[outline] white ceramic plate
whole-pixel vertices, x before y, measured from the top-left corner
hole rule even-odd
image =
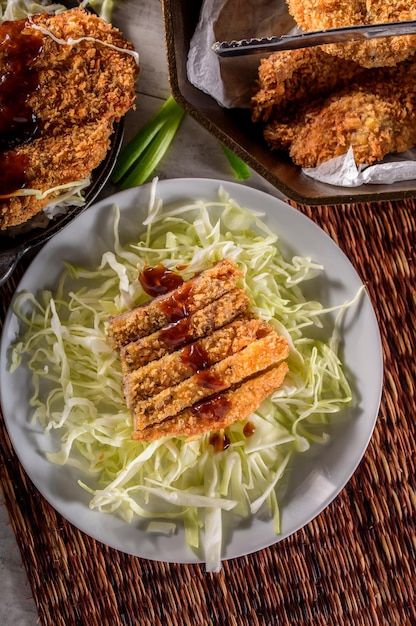
[[[276,536],[271,522],[254,517],[232,529],[226,529],[222,558],[232,558],[264,548],[286,537],[302,527],[317,515],[334,499],[350,478],[364,454],[373,430],[379,409],[383,375],[381,342],[374,312],[366,294],[357,305],[347,311],[343,328],[342,356],[355,398],[354,406],[344,411],[332,430],[330,442],[324,446],[312,446],[311,450],[295,458],[288,472],[286,489],[282,504],[282,535]],[[4,327],[0,357],[0,389],[2,406],[7,428],[17,455],[34,484],[55,509],[78,528],[102,542],[125,552],[149,559],[176,562],[200,562],[200,558],[186,546],[183,529],[171,536],[149,534],[141,529],[139,521],[128,524],[113,515],[91,511],[88,506],[89,496],[76,483],[78,476],[74,469],[53,465],[44,458],[44,451],[52,449],[50,439],[36,426],[30,424],[31,411],[28,402],[31,383],[29,371],[22,367],[12,374],[7,371],[9,346],[15,341],[18,322],[10,308]],[[280,248],[296,254],[309,256],[326,267],[322,278],[311,281],[308,295],[328,306],[340,304],[354,298],[361,284],[359,277],[345,255],[327,235],[309,219],[283,202],[262,192],[239,184],[205,179],[176,179],[158,182],[158,194],[166,204],[198,198],[209,200],[217,199],[220,185],[237,201],[246,207],[265,212],[265,220],[279,236]],[[77,265],[97,265],[104,251],[112,248],[113,206],[116,202],[120,208],[122,241],[130,241],[143,230],[142,223],[149,199],[149,185],[120,193],[97,204],[89,209],[45,245],[25,274],[17,290],[53,289],[66,259]]]

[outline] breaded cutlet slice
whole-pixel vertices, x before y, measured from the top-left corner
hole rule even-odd
[[[254,341],[269,334],[273,331],[273,327],[263,320],[256,319],[240,318],[221,328],[210,335],[191,343],[176,351],[126,374],[123,379],[124,396],[128,406],[154,395],[166,388],[174,386],[198,372],[205,369],[238,352]]]
[[[317,106],[315,112],[311,107],[288,125],[276,121],[267,125],[264,131],[264,137],[271,147],[278,149],[287,149],[294,163],[302,167],[315,167],[332,158],[345,154],[351,146],[356,164],[370,165],[381,160],[389,153],[402,152],[414,146],[416,142],[416,120],[415,111],[399,101],[393,102],[388,94],[384,97],[361,90],[355,90],[347,93],[338,93]]]
[[[110,145],[110,136],[112,132],[112,123],[105,119],[100,123],[89,123],[79,128],[69,127],[60,134],[58,142],[55,137],[42,137],[20,147],[16,149],[15,153],[28,159],[27,173],[35,190],[41,187],[50,189],[60,185],[83,179],[86,175],[85,164],[88,160],[88,168],[95,169],[105,157]],[[38,214],[45,207],[45,200],[28,195],[13,197],[5,201],[0,200],[0,225],[4,228],[21,224]],[[48,195],[48,202],[61,195],[62,191],[58,190]],[[42,154],[42,158],[32,159],[34,153]]]
[[[134,440],[149,442],[165,437],[195,437],[210,431],[223,429],[237,421],[243,421],[249,418],[265,399],[282,385],[288,369],[286,361],[281,364],[244,382],[235,389],[229,390],[204,400],[198,404],[186,409],[171,419],[167,419],[158,424],[154,424],[140,431],[136,431],[131,435]]]
[[[120,350],[120,356],[123,372],[126,373],[145,365],[166,355],[194,340],[210,334],[219,328],[230,322],[238,316],[247,311],[250,301],[242,288],[235,288],[193,314],[174,324],[159,330],[147,336],[123,346]]]
[[[159,423],[165,419],[170,417],[214,394],[229,388],[240,383],[246,379],[274,365],[288,356],[289,348],[287,340],[274,332],[262,338],[253,342],[237,353],[230,356],[174,386],[163,390],[151,398],[135,403],[135,397],[129,398],[129,405],[133,409],[135,425],[135,430],[141,430],[152,424]]]
[[[309,48],[276,52],[261,60],[258,69],[257,87],[251,101],[252,115],[253,122],[267,122],[274,119],[279,119],[284,123],[286,115],[295,115],[298,108],[318,98],[323,97],[348,84],[355,78],[366,71],[356,63],[336,57],[331,57],[320,47]]]
[[[137,58],[132,56],[133,45],[115,28],[97,16],[81,9],[72,9],[56,15],[43,13],[17,22],[22,26],[22,37],[39,37],[42,43],[40,52],[31,65],[31,70],[37,74],[37,87],[26,98],[31,113],[37,121],[37,130],[33,139],[26,144],[14,147],[10,152],[17,155],[23,154],[25,158],[25,189],[34,189],[43,193],[56,185],[61,185],[85,179],[105,157],[114,125],[135,103],[135,85],[139,72]],[[25,223],[61,193],[57,192],[38,200],[35,196],[17,196],[10,199],[0,197],[0,230]],[[54,155],[59,155],[59,163],[54,159]]]
[[[200,273],[165,295],[158,296],[148,303],[109,318],[108,335],[114,348],[118,348],[158,330],[164,326],[193,314],[198,310],[221,297],[226,292],[231,290],[243,275],[236,264],[227,258],[218,262],[210,268]]]
[[[289,11],[294,18],[299,27],[306,31],[325,30],[349,26],[371,24],[382,24],[390,22],[399,22],[416,19],[416,6],[413,0],[287,0]],[[353,60],[365,67],[378,67],[393,66],[413,55],[416,50],[416,35],[411,35],[382,38],[376,38],[358,42],[344,42],[340,44],[329,44],[323,47],[329,54]]]

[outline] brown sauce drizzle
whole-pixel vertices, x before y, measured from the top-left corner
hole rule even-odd
[[[253,435],[255,431],[255,426],[253,423],[253,422],[248,421],[245,425],[243,429],[243,433],[245,437],[249,437]]]
[[[217,394],[208,399],[193,405],[193,411],[203,418],[218,421],[223,418],[227,414],[231,407],[230,401],[224,395]]]
[[[39,87],[39,79],[38,72],[34,65],[43,48],[43,37],[35,31],[24,35],[23,31],[28,25],[24,20],[15,21],[7,21],[0,25],[0,51],[1,59],[0,82],[0,169],[1,173],[0,184],[0,195],[6,195],[26,186],[26,175],[27,161],[12,150],[18,146],[29,142],[35,138],[39,129],[39,122],[32,110],[30,104],[30,98]]]
[[[212,434],[210,437],[209,443],[213,446],[216,453],[221,452],[227,449],[230,445],[230,441],[228,437],[223,430]]]
[[[183,346],[189,342],[191,338],[190,336],[189,329],[190,324],[188,319],[186,318],[180,320],[165,327],[160,331],[160,338],[163,343],[167,346],[173,348],[178,348]]]
[[[25,188],[27,183],[26,172],[29,160],[27,155],[17,154],[13,151],[0,152],[0,197],[10,194],[19,189]]]
[[[166,316],[169,323],[173,323],[186,317],[190,314],[189,307],[189,303],[192,292],[193,286],[191,282],[186,282],[183,287],[179,287],[169,296],[159,303],[160,308]]]
[[[153,267],[146,267],[139,275],[139,281],[145,293],[153,297],[166,294],[181,286],[184,281],[180,275],[168,269],[160,263]]]
[[[189,365],[195,372],[199,372],[208,368],[211,364],[208,354],[204,348],[199,343],[193,343],[186,346],[181,354],[180,359],[184,364]]]
[[[197,372],[196,376],[199,386],[210,389],[214,391],[222,391],[224,388],[224,383],[222,378],[213,374],[205,369],[201,371]]]

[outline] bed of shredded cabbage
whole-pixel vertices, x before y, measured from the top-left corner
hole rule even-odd
[[[64,4],[57,2],[55,3],[50,0],[0,0],[0,22],[8,20],[13,21],[26,18],[26,17],[43,12],[54,13],[59,13],[68,9]],[[115,0],[83,0],[79,2],[81,8],[89,5],[94,8],[95,12],[106,21],[110,22],[115,3]]]
[[[91,493],[90,508],[115,513],[128,522],[137,517],[150,521],[149,531],[173,532],[178,522],[184,525],[187,543],[201,554],[209,571],[219,569],[221,561],[222,512],[230,510],[243,518],[265,509],[273,519],[275,532],[280,533],[280,519],[276,488],[289,462],[302,463],[300,452],[327,440],[328,419],[352,402],[351,391],[338,356],[337,322],[319,302],[306,300],[302,293],[302,284],[322,272],[323,268],[307,257],[282,258],[277,235],[262,222],[261,215],[240,206],[221,189],[216,203],[195,202],[171,209],[158,201],[155,181],[143,232],[129,245],[121,244],[119,237],[120,213],[115,206],[114,231],[114,249],[106,251],[97,267],[85,268],[67,264],[54,293],[20,293],[15,310],[22,323],[22,332],[12,352],[12,370],[24,362],[33,373],[33,393],[30,401],[34,420],[60,440],[60,448],[47,456],[52,463],[67,464],[84,471],[92,478],[79,484]],[[110,349],[106,336],[107,317],[147,300],[138,280],[138,273],[146,264],[155,265],[159,263],[182,273],[185,279],[225,257],[234,260],[244,272],[244,286],[250,296],[254,313],[273,324],[290,342],[289,372],[283,386],[264,402],[250,419],[256,428],[251,437],[243,436],[243,424],[237,422],[227,429],[230,447],[218,454],[209,443],[209,434],[192,441],[170,437],[149,444],[131,440],[133,424],[121,394],[121,372],[118,354]],[[328,341],[314,340],[314,328],[329,324]],[[340,302],[338,315],[350,304]]]

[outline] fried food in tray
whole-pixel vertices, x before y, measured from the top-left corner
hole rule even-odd
[[[272,149],[287,151],[295,164],[304,167],[315,167],[332,158],[345,154],[352,146],[356,164],[371,165],[392,152],[401,152],[416,146],[416,57],[413,56],[394,67],[365,69],[357,63],[329,55],[320,48],[316,47],[301,50],[278,52],[261,61],[258,79],[258,89],[252,99],[252,113],[253,121],[264,124],[264,138]]]
[[[25,114],[34,123],[27,134],[19,137],[20,127],[16,126],[10,134],[1,126],[0,160],[2,167],[0,198],[0,229],[4,230],[24,223],[42,211],[44,207],[62,193],[62,186],[86,179],[102,161],[107,153],[114,124],[135,104],[135,84],[139,71],[137,59],[132,53],[133,47],[118,30],[96,16],[81,9],[72,9],[56,15],[42,14],[14,22],[6,22],[0,25],[3,43],[0,50],[0,63],[5,76],[14,76],[16,85],[10,85],[10,92],[14,91],[12,108],[16,109],[18,102],[25,107]],[[9,95],[0,94],[1,115],[6,115]],[[22,195],[22,190],[35,190],[38,195]],[[16,183],[9,184],[14,175]]]
[[[281,385],[288,370],[286,360],[289,354],[289,346],[286,339],[278,335],[272,325],[250,314],[250,300],[238,284],[243,275],[234,261],[223,260],[164,294],[154,298],[149,303],[109,318],[108,335],[113,347],[119,350],[123,377],[123,392],[134,421],[133,439],[149,441],[168,436],[195,436],[224,428],[237,420],[245,420],[256,410],[263,400]],[[231,306],[228,296],[239,294],[240,307]],[[150,337],[157,338],[153,352],[146,340]],[[194,322],[197,316],[202,323],[205,315],[209,318],[207,324]],[[144,359],[140,354],[142,345],[145,355]],[[165,342],[165,349],[159,349]]]
[[[416,19],[416,4],[411,0],[371,0],[370,2],[361,0],[287,0],[288,9],[300,28],[305,31],[316,31],[349,26],[407,21]],[[416,35],[406,35],[404,36],[374,39],[363,42],[353,42],[344,44],[331,44],[324,47],[329,54],[354,61],[366,68],[372,67],[393,66],[413,55],[416,50]]]

